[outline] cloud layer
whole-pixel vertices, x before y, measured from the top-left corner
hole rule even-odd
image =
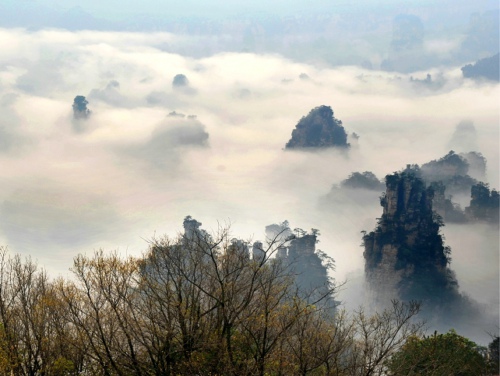
[[[208,229],[217,229],[218,223],[231,222],[235,236],[264,240],[264,226],[288,219],[293,227],[321,229],[320,248],[336,260],[338,280],[362,268],[361,230],[372,230],[381,211],[376,193],[359,200],[352,198],[334,201],[324,197],[330,189],[354,171],[372,171],[380,178],[411,163],[421,164],[445,155],[451,149],[473,144],[488,160],[487,177],[491,187],[498,188],[499,85],[475,83],[462,78],[459,67],[438,68],[429,73],[442,78],[439,87],[417,84],[408,76],[348,67],[331,69],[296,63],[275,55],[224,53],[197,60],[168,52],[164,45],[176,41],[176,35],[161,33],[68,32],[53,30],[34,32],[0,29],[0,41],[4,47],[0,53],[0,180],[0,241],[16,252],[30,254],[50,271],[64,274],[76,254],[102,247],[136,255],[148,246],[144,240],[156,233],[173,235],[180,229],[183,217],[190,214]],[[498,280],[498,252],[498,242],[491,241],[496,229],[482,228],[459,231],[451,227],[446,233],[454,255],[453,265],[465,289],[473,293],[481,283],[488,288],[489,304],[498,293],[491,281]],[[306,152],[282,150],[300,118],[319,105],[330,105],[348,132],[361,136],[347,153],[335,150]],[[75,95],[86,95],[92,115],[75,126],[71,105]],[[468,254],[479,246],[482,252],[476,268],[467,276]],[[172,80],[180,73],[189,78],[189,91],[172,88]],[[464,120],[474,122],[474,139],[459,139],[469,135],[455,128]],[[412,72],[412,77],[424,79],[428,72]],[[483,278],[480,269],[489,267],[488,275]],[[485,237],[468,236],[485,231]]]

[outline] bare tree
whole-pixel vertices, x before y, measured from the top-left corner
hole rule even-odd
[[[423,324],[412,322],[420,307],[416,302],[402,303],[394,301],[390,309],[370,316],[361,309],[351,315],[321,303],[335,292],[335,284],[321,294],[314,291],[305,294],[295,282],[293,264],[275,255],[286,240],[279,234],[262,247],[256,258],[250,258],[248,243],[231,238],[228,227],[222,227],[212,235],[198,229],[200,223],[188,218],[185,233],[172,240],[166,237],[152,240],[149,249],[142,258],[121,257],[116,253],[95,252],[92,256],[76,256],[72,270],[75,278],[69,280],[59,279],[53,282],[29,259],[23,260],[18,256],[10,257],[5,248],[0,251],[0,374],[59,376],[82,375],[184,375],[207,374],[242,375],[331,375],[364,376],[385,374],[388,361],[409,337],[419,334]]]
[[[71,330],[63,316],[64,307],[57,294],[54,284],[50,283],[45,272],[39,268],[29,257],[23,261],[19,255],[11,257],[6,248],[0,248],[0,352],[3,359],[0,365],[2,374],[29,375],[44,375],[73,374],[76,370],[77,359],[73,355],[66,347],[65,343],[71,335]]]
[[[394,353],[399,350],[408,338],[422,333],[424,326],[424,322],[420,321],[416,322],[414,320],[420,309],[420,303],[413,301],[405,303],[393,300],[392,306],[381,313],[376,313],[370,316],[366,315],[363,309],[359,309],[353,316],[354,326],[353,349],[349,358],[349,365],[348,374],[358,376],[385,375],[387,362]]]

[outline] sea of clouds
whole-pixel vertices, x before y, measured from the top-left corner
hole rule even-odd
[[[372,231],[381,212],[377,193],[336,200],[325,198],[331,188],[355,171],[371,171],[381,178],[410,164],[420,164],[442,157],[451,149],[464,152],[471,143],[487,158],[487,180],[492,188],[499,188],[499,84],[463,80],[459,66],[447,66],[410,74],[415,79],[424,79],[429,72],[440,84],[431,85],[411,80],[409,75],[369,70],[349,66],[332,68],[297,63],[274,54],[222,53],[204,58],[189,58],[169,51],[169,45],[178,47],[186,37],[165,33],[142,33],[45,30],[32,32],[21,29],[0,29],[0,193],[0,242],[13,252],[31,256],[52,275],[66,275],[74,256],[101,248],[135,256],[145,251],[152,236],[166,234],[173,236],[182,229],[182,218],[192,214],[209,232],[230,223],[234,237],[264,240],[264,226],[288,220],[292,227],[317,228],[322,232],[318,247],[336,260],[335,279],[348,281],[341,295],[348,306],[362,303],[360,296],[349,289],[349,280],[358,280],[363,268],[362,230]],[[446,243],[452,247],[452,266],[463,291],[477,297],[498,314],[498,226],[480,225],[445,226]],[[331,106],[349,134],[355,132],[360,139],[350,138],[351,150],[283,151],[298,120],[319,104]],[[71,106],[76,95],[85,95],[92,113],[87,120],[74,120]],[[454,137],[455,128],[463,119],[473,121],[476,133],[473,140]],[[178,87],[171,84],[176,74],[186,75],[189,85]]]

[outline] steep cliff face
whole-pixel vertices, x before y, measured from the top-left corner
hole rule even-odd
[[[432,303],[432,305],[441,305],[459,298],[457,283],[448,267],[450,249],[443,245],[443,239],[439,232],[442,222],[439,216],[434,213],[432,205],[435,189],[426,186],[417,169],[407,168],[405,171],[386,176],[386,192],[381,198],[383,213],[374,232],[366,233],[363,238],[364,245],[365,271],[366,279],[375,299],[379,303],[386,304],[392,299],[397,298],[405,300],[414,299]]]
[[[341,121],[335,118],[331,107],[327,106],[320,106],[311,110],[307,116],[301,118],[292,133],[292,137],[285,146],[286,149],[303,148],[312,148],[341,147],[346,148],[350,146],[347,142],[347,135]]]

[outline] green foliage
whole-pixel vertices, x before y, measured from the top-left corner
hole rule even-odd
[[[489,364],[490,372],[494,374],[498,374],[500,371],[500,353],[499,342],[500,338],[498,335],[493,338],[492,342],[488,345],[488,350]]]
[[[432,336],[416,337],[409,338],[400,351],[395,354],[387,364],[390,375],[449,375],[472,376],[487,375],[487,362],[485,358],[482,354],[482,349],[473,342],[466,338],[458,335],[455,331],[451,330],[444,334],[438,334],[435,332]]]
[[[67,376],[72,375],[74,370],[75,370],[75,366],[73,362],[63,357],[60,357],[55,360],[53,364],[50,368],[50,375],[57,376]]]

